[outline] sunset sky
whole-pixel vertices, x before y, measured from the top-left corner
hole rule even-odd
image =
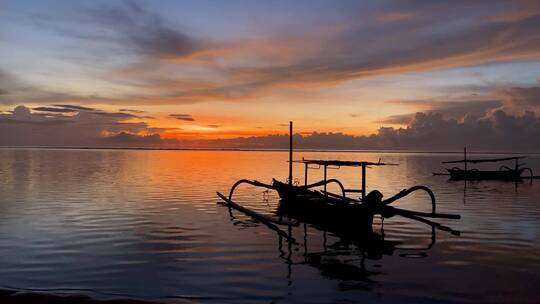
[[[342,133],[365,139],[370,135],[384,137],[386,130],[395,131],[401,128],[418,133],[424,128],[441,128],[449,124],[461,130],[446,136],[462,137],[458,133],[488,125],[483,134],[510,147],[515,144],[501,139],[507,134],[540,135],[540,1],[532,1],[164,1],[34,1],[0,0],[0,145],[97,145],[98,141],[130,140],[134,143],[150,142],[154,145],[180,145],[184,142],[286,133],[288,120],[293,120],[302,134],[313,132]],[[381,138],[376,147],[394,148]]]

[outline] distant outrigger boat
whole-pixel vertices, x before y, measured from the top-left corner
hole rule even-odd
[[[432,218],[460,219],[460,215],[436,213],[436,205],[434,193],[426,186],[416,186],[406,189],[387,199],[383,199],[383,194],[375,189],[366,195],[366,169],[372,166],[381,166],[398,165],[378,162],[329,160],[305,160],[293,161],[292,122],[290,122],[289,169],[289,175],[287,183],[273,179],[272,184],[267,184],[254,180],[241,179],[232,186],[228,197],[218,192],[218,196],[224,201],[227,206],[234,208],[262,222],[279,233],[279,229],[274,225],[296,225],[300,222],[309,223],[322,230],[350,236],[359,235],[365,236],[372,233],[373,216],[378,215],[384,218],[388,218],[398,215],[425,223],[439,229],[456,234],[460,233],[448,227],[427,219]],[[242,184],[248,184],[277,191],[281,199],[278,209],[273,216],[264,215],[244,207],[233,201],[233,195],[236,188]],[[329,168],[348,167],[360,167],[362,171],[362,184],[361,189],[346,189],[338,179],[327,179],[327,169]],[[420,212],[388,206],[392,203],[418,190],[427,192],[431,200],[432,212]],[[305,167],[305,176],[304,185],[293,184],[292,167],[293,162],[303,163]],[[308,185],[308,169],[315,167],[324,169],[324,180]],[[338,184],[342,194],[327,192],[327,186],[331,183]],[[361,193],[360,199],[345,196],[349,193]],[[312,189],[323,186],[322,191]]]
[[[525,156],[520,156],[500,158],[482,159],[467,159],[467,152],[465,147],[464,152],[464,160],[448,161],[441,162],[445,164],[451,164],[464,163],[464,169],[456,167],[446,169],[447,173],[434,173],[434,175],[449,175],[451,180],[510,180],[515,181],[524,178],[536,178],[533,174],[532,169],[528,167],[524,167],[525,163],[519,163],[519,160],[525,158]],[[474,168],[469,168],[468,164],[486,163],[493,162],[504,162],[507,161],[515,161],[514,167],[512,168],[502,164],[497,170],[481,170]],[[523,176],[523,172],[529,172],[531,176]]]

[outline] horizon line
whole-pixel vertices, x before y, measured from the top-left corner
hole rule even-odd
[[[0,146],[0,149],[27,149],[68,150],[129,150],[168,151],[235,151],[258,152],[288,152],[289,148],[216,148],[218,147],[195,148],[183,147],[185,148],[163,147],[97,147],[85,146],[81,147],[75,146]],[[298,148],[293,151],[310,152],[317,152],[358,153],[411,153],[434,154],[463,154],[463,150],[455,151],[440,151],[396,149],[361,149],[357,150],[353,149],[322,149]],[[467,154],[513,154],[540,155],[540,151],[536,152],[502,151],[484,151],[480,150],[476,151],[471,151],[467,150]]]

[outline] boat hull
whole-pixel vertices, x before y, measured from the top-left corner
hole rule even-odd
[[[446,169],[450,175],[450,179],[455,180],[517,180],[521,179],[522,170],[509,170],[489,171],[473,170],[451,169]]]
[[[310,190],[303,187],[289,185],[275,180],[272,184],[280,196],[281,200],[278,210],[278,215],[297,219],[303,222],[309,223],[322,230],[329,231],[341,234],[362,235],[372,233],[372,226],[374,214],[372,210],[363,204],[357,203],[352,203],[342,199],[327,196],[317,191]]]

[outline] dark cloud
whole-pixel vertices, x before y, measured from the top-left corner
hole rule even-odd
[[[142,135],[133,134],[125,132],[121,132],[111,136],[100,138],[100,140],[103,144],[110,145],[116,147],[123,145],[134,146],[141,147],[139,146],[157,145],[162,142],[159,134]]]
[[[97,109],[93,108],[86,107],[77,105],[61,104],[55,104],[52,106],[62,108],[75,110],[80,111],[97,111]]]
[[[176,128],[178,127],[173,128],[155,127],[150,127],[152,128],[147,128],[148,132],[152,133],[156,133],[171,132],[180,131],[184,129],[180,128]]]
[[[527,108],[536,108],[540,107],[540,85],[535,87],[515,87],[504,90],[502,92],[506,100],[508,106],[514,107]]]
[[[213,124],[204,125],[207,127],[212,128],[220,128],[221,126],[222,125]]]
[[[538,113],[540,109],[540,86],[533,86],[531,87],[515,87],[503,89],[497,88],[491,88],[491,91],[486,91],[486,96],[492,95],[497,99],[486,99],[481,95],[476,95],[477,98],[484,98],[479,100],[467,100],[451,101],[429,100],[405,100],[389,101],[388,103],[405,106],[409,106],[415,109],[419,109],[424,112],[440,113],[444,119],[454,119],[460,121],[471,119],[485,118],[495,111],[499,110],[503,110],[508,113],[522,114],[526,111],[530,111]],[[391,124],[406,125],[413,121],[417,112],[389,116],[376,122],[386,124]]]
[[[385,118],[377,121],[378,122],[384,124],[407,125],[413,121],[415,116],[415,113],[408,113],[410,114],[406,114],[392,115]]]
[[[40,116],[46,118],[65,118],[69,117],[63,114],[65,113],[49,112],[35,112],[31,114],[34,116]]]
[[[176,119],[186,121],[195,121],[195,119],[189,114],[169,114],[169,116],[174,117]]]
[[[45,107],[35,107],[37,108],[33,108],[33,110],[38,111],[46,112],[61,113],[70,113],[79,112],[76,110],[67,108],[63,108]]]
[[[182,31],[173,28],[167,25],[167,21],[161,16],[150,11],[138,2],[125,1],[118,4],[112,4],[104,6],[97,6],[84,9],[81,14],[75,14],[70,18],[63,20],[79,25],[85,25],[80,27],[67,27],[66,24],[57,22],[54,18],[42,18],[39,23],[64,36],[77,39],[90,41],[92,43],[99,43],[104,46],[115,46],[109,50],[117,53],[120,49],[129,54],[134,52],[140,55],[153,58],[172,59],[189,56],[206,48],[205,43]]]
[[[138,116],[133,114],[121,112],[111,112],[95,111],[93,112],[88,112],[92,114],[92,115],[101,116],[107,117],[121,121],[135,118],[142,119],[153,119],[153,117],[147,116]]]
[[[125,122],[131,119],[139,117],[132,114],[117,112],[108,112],[91,109],[94,111],[80,111],[73,115],[66,116],[56,112],[44,113],[33,113],[26,106],[16,106],[12,113],[0,114],[0,146],[102,146],[101,138],[110,137],[123,132],[138,136],[142,134],[147,134],[149,129],[147,124],[143,122]],[[53,108],[56,109],[70,109],[69,108]]]
[[[127,109],[119,109],[120,112],[129,112],[139,114],[144,113],[146,112],[141,110]]]

